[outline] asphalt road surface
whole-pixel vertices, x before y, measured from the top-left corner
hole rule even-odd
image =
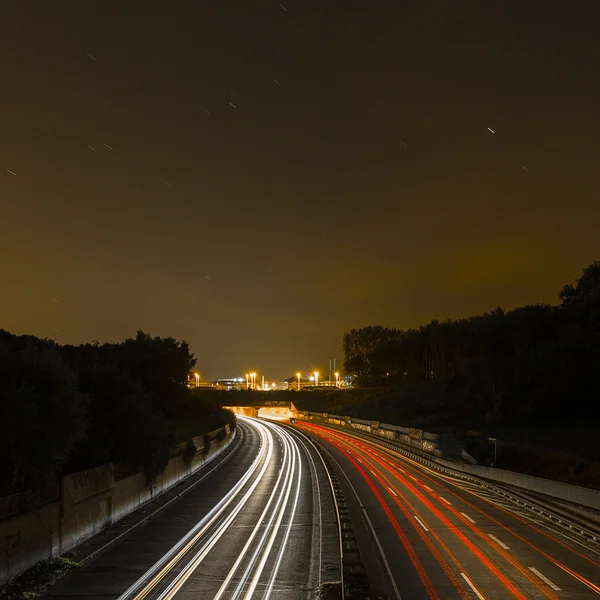
[[[381,597],[406,600],[503,599],[585,600],[600,597],[600,557],[574,540],[553,530],[541,516],[475,484],[435,471],[356,433],[300,422],[297,426],[330,453],[342,473],[339,478],[349,505],[361,551],[373,590]]]
[[[332,496],[327,484],[327,474],[314,448],[301,436],[274,423],[240,418],[237,435],[242,437],[241,444],[212,474],[146,525],[132,532],[89,564],[73,572],[50,593],[51,598],[116,598],[120,600],[227,599],[271,598],[296,600],[314,598],[324,577],[336,577],[336,563],[339,574],[339,545],[335,528]]]

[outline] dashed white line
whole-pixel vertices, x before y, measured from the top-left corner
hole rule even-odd
[[[466,582],[480,600],[485,600],[484,596],[482,595],[470,580],[464,573],[461,573],[461,575]]]
[[[423,529],[427,532],[429,532],[428,528],[424,525],[424,523],[416,516],[418,515],[414,515],[415,520],[416,520]]]
[[[556,591],[560,591],[560,588],[546,577],[534,567],[528,567],[529,569],[550,587],[554,590]]]
[[[423,487],[428,490],[428,491],[433,492],[432,488],[428,486],[423,484]]]
[[[397,495],[395,491],[391,488],[388,485],[388,490],[395,496],[397,497]]]
[[[508,551],[509,547],[492,534],[488,534],[491,539],[493,540],[500,546],[504,549]]]
[[[452,505],[452,503],[445,498],[441,496],[438,497],[444,502],[449,505]]]
[[[409,475],[413,480],[418,481],[418,480],[415,476],[411,475]]]
[[[474,524],[475,524],[475,520],[473,520],[470,516],[463,512],[459,513],[469,521]]]

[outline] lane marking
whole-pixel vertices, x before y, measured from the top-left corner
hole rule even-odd
[[[474,524],[476,523],[475,520],[470,517],[470,516],[463,512],[459,513],[469,521]]]
[[[395,496],[397,497],[397,495],[395,491],[390,487],[388,485],[388,490]]]
[[[561,589],[557,586],[534,567],[528,567],[529,569],[530,570],[555,591],[561,591]]]
[[[377,476],[375,472],[373,470],[369,469],[369,470],[373,475]]]
[[[415,476],[411,475],[409,475],[413,480],[418,481],[418,480]]]
[[[460,573],[460,574],[479,599],[480,600],[485,600],[485,598],[478,590],[470,580],[464,573]]]
[[[414,517],[421,527],[427,532],[429,532],[428,528],[425,526],[423,522],[419,519],[417,515],[414,515]]]
[[[423,487],[428,490],[428,491],[433,492],[433,489],[432,488],[428,486],[423,484]]]
[[[452,503],[450,501],[445,498],[441,496],[439,496],[440,499],[448,505],[450,505],[451,507]]]
[[[500,546],[504,549],[508,551],[509,547],[492,534],[488,534],[489,537],[493,540]]]

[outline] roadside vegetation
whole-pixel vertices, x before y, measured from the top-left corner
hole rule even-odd
[[[468,449],[483,463],[491,463],[493,448],[488,436],[498,437],[498,466],[527,473],[600,489],[600,443],[594,431],[598,424],[596,406],[600,393],[600,261],[586,267],[577,282],[562,287],[557,305],[537,304],[505,311],[498,307],[488,313],[464,319],[431,322],[417,329],[403,330],[373,325],[350,331],[343,336],[344,371],[355,379],[356,388],[345,391],[299,394],[294,402],[299,409],[322,411],[420,428],[433,432],[453,432],[460,436]]]
[[[152,337],[140,330],[135,337],[116,344],[88,344],[77,346],[63,346],[31,336],[16,336],[0,329],[0,496],[40,487],[53,482],[61,475],[111,462],[122,463],[142,469],[151,481],[164,469],[176,445],[228,423],[235,425],[235,417],[210,399],[194,397],[186,385],[188,376],[197,361],[187,344],[171,338]]]
[[[78,563],[74,562],[68,554],[64,556],[46,559],[40,561],[30,569],[6,582],[0,589],[0,600],[33,600],[40,597],[67,573],[74,568],[78,567]]]

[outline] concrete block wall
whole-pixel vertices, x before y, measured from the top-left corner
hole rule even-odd
[[[527,491],[538,493],[553,498],[596,510],[600,510],[600,492],[598,491],[510,471],[474,464],[466,464],[455,461],[444,459],[440,444],[441,435],[384,423],[377,423],[377,427],[373,427],[374,422],[331,414],[299,411],[297,419],[323,423],[341,425],[360,431],[383,437],[431,455],[433,460],[452,469],[481,478],[517,487]]]
[[[60,501],[56,500],[36,509],[18,514],[0,521],[0,584],[15,575],[25,570],[40,560],[55,555],[59,554],[60,506]]]
[[[230,444],[234,437],[227,426],[224,430],[226,437],[221,441],[217,441],[218,429],[206,435],[211,441],[209,453],[203,454],[204,435],[194,439],[202,438],[202,446],[189,464],[185,464],[181,456],[171,458],[164,472],[149,486],[143,473],[135,473],[114,480],[114,464],[110,464],[73,474],[62,478],[60,499],[28,511],[0,520],[0,585],[8,579],[17,575],[41,560],[65,553],[111,524],[121,519],[192,474],[222,453]]]

